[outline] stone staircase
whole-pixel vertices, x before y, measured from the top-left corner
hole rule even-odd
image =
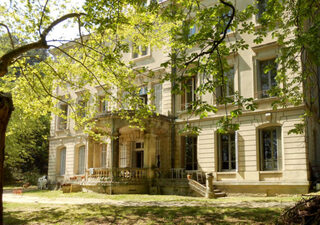
[[[188,182],[190,189],[194,191],[201,196],[206,197],[208,197],[207,190],[207,186],[206,188],[205,184],[202,184],[195,180],[191,179],[189,179]],[[224,197],[226,196],[226,193],[214,187],[213,188],[212,195],[211,195],[213,198]]]

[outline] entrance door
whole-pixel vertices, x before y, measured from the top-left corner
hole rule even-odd
[[[136,168],[143,168],[144,166],[144,151],[136,151]]]

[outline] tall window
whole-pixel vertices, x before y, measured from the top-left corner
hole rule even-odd
[[[60,162],[59,169],[59,175],[63,176],[64,174],[65,176],[66,162],[66,148],[64,148],[59,151],[60,156],[59,154],[60,159],[59,164]]]
[[[257,6],[258,10],[257,19],[260,19],[261,18],[263,13],[266,11],[267,5],[268,0],[258,0]]]
[[[161,166],[160,161],[161,161],[160,156],[160,148],[161,144],[160,139],[158,136],[156,139],[156,167],[159,168],[160,168],[160,164]]]
[[[147,88],[148,87],[142,87],[141,89],[140,87],[139,96],[144,104],[147,104],[148,103]]]
[[[78,150],[78,174],[84,174],[85,172],[85,146],[80,146]]]
[[[263,129],[259,130],[260,146],[260,150],[261,170],[280,170],[281,168],[281,128],[279,127],[270,127]]]
[[[124,168],[127,167],[127,148],[126,144],[122,144],[121,146],[120,144],[119,160],[119,166],[120,168]]]
[[[219,161],[219,171],[231,171],[236,169],[236,158],[235,137],[235,133],[231,133],[227,134],[220,134],[218,135]]]
[[[136,142],[135,145],[135,158],[136,164],[135,162],[136,168],[143,168],[144,166],[144,142]]]
[[[102,144],[101,149],[101,161],[100,165],[102,168],[106,168],[107,164],[106,166],[107,155],[107,151],[106,144]]]
[[[198,169],[197,150],[197,137],[193,136],[185,136],[187,137],[182,137],[182,141],[184,141],[183,145],[185,149],[184,148],[185,154],[185,166],[186,170],[196,170]]]
[[[64,103],[60,103],[62,104],[59,104],[59,109],[62,111],[59,117],[58,118],[58,122],[57,126],[58,130],[62,130],[67,129],[67,125],[68,109],[68,105]]]
[[[98,111],[102,113],[104,112],[107,112],[108,110],[108,102],[105,98],[105,96],[99,96],[99,103],[98,108],[99,106]]]
[[[224,79],[225,84],[223,86],[217,87],[216,92],[216,97],[218,101],[222,99],[220,98],[226,97],[230,97],[234,95],[234,69],[233,67],[227,72],[225,72],[224,77],[228,78],[226,79]]]
[[[86,116],[86,109],[87,103],[84,99],[80,98],[79,98],[77,102],[78,104],[78,116],[82,117],[82,118]]]
[[[162,111],[162,84],[156,84],[152,87],[154,87],[154,104],[156,108],[156,112],[160,114]]]
[[[265,98],[269,97],[268,91],[273,87],[274,87],[278,84],[277,83],[275,79],[277,72],[277,64],[275,63],[275,59],[269,59],[271,60],[257,61],[258,71],[257,69],[258,75],[258,98]]]
[[[184,88],[183,93],[181,96],[181,110],[185,110],[189,108],[190,108],[192,102],[196,100],[196,96],[195,92],[196,88],[196,77],[194,76],[189,78],[184,82]]]
[[[189,37],[193,36],[196,32],[196,25],[192,25],[191,27],[190,25],[188,36]]]
[[[133,43],[132,46],[132,58],[134,59],[144,56],[148,55],[149,51],[149,47],[147,46],[141,46],[141,45],[139,46]]]

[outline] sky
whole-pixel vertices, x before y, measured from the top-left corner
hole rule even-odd
[[[77,25],[78,24],[73,23],[73,26],[67,25],[73,20],[68,20],[70,21],[65,21],[65,22],[58,25],[50,32],[47,38],[47,40],[69,40],[76,39],[78,36],[79,38],[79,29]],[[80,7],[84,4],[85,0],[71,0],[69,4],[72,6],[73,5]],[[61,45],[61,43],[57,42],[50,42],[50,44],[57,45]],[[70,10],[71,9],[66,9],[66,11]],[[82,31],[82,35],[84,32],[85,31]],[[56,20],[58,18],[57,16]]]

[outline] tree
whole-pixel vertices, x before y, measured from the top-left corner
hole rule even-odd
[[[172,0],[159,4],[155,1],[125,0],[112,0],[108,1],[90,0],[85,3],[84,8],[85,14],[76,12],[53,17],[50,11],[57,6],[47,1],[42,5],[28,0],[22,7],[15,1],[10,1],[12,10],[6,13],[6,8],[0,7],[1,13],[7,18],[19,18],[19,20],[0,24],[8,34],[13,24],[20,24],[22,15],[27,22],[21,25],[16,33],[23,36],[25,42],[16,46],[12,43],[12,49],[0,58],[0,76],[7,80],[16,79],[14,66],[24,68],[22,75],[21,84],[28,95],[24,95],[33,106],[45,105],[59,115],[62,111],[53,107],[59,100],[71,105],[74,111],[73,116],[92,136],[94,123],[90,118],[94,115],[90,109],[78,105],[66,96],[54,96],[50,90],[59,87],[64,89],[83,90],[82,99],[89,101],[90,97],[85,85],[100,85],[106,93],[106,99],[120,105],[127,101],[135,114],[129,114],[126,110],[121,111],[123,118],[129,119],[132,125],[143,127],[143,119],[152,114],[152,107],[144,106],[137,95],[137,86],[130,81],[139,75],[150,76],[154,75],[147,68],[135,69],[133,64],[129,64],[123,60],[123,54],[129,52],[130,41],[140,46],[165,47],[172,49],[168,54],[170,59],[162,65],[169,71],[162,79],[172,81],[173,94],[182,94],[193,74],[203,74],[205,82],[196,90],[197,94],[214,93],[218,87],[222,87],[221,104],[234,103],[234,110],[228,112],[220,122],[221,132],[238,129],[238,125],[234,122],[234,118],[241,115],[243,110],[256,110],[251,98],[244,98],[235,92],[236,101],[227,97],[225,85],[228,80],[224,73],[229,69],[225,60],[226,56],[248,47],[244,40],[240,38],[233,44],[228,44],[225,39],[228,28],[238,33],[251,33],[258,44],[267,35],[271,33],[282,47],[282,55],[276,61],[283,65],[276,78],[278,84],[290,80],[283,88],[273,88],[269,94],[278,94],[281,98],[274,103],[274,107],[284,107],[288,104],[302,104],[306,95],[301,92],[301,85],[312,84],[309,80],[315,78],[313,68],[320,65],[319,58],[319,3],[315,1],[286,0],[269,0],[266,8],[259,20],[262,25],[258,30],[248,19],[258,13],[257,5],[250,5],[242,11],[237,11],[234,3],[221,0],[211,7],[199,0]],[[79,39],[72,41],[68,44],[55,48],[56,60],[49,58],[45,61],[31,67],[26,64],[23,54],[33,49],[47,49],[51,46],[47,39],[49,33],[60,23],[72,18],[87,30],[88,34],[84,38],[81,27]],[[2,120],[0,124],[1,137],[0,142],[0,166],[3,165],[4,139],[6,127],[13,107],[9,96],[1,93],[0,102],[0,115]],[[187,109],[190,113],[204,117],[210,112],[216,112],[217,108],[205,102],[196,99]],[[132,93],[123,98],[114,96],[112,86],[125,93]],[[38,95],[47,96],[42,103],[29,101]],[[296,73],[293,80],[287,79],[288,70]],[[85,110],[85,117],[79,118],[76,110]],[[199,132],[196,127],[187,126],[186,129]],[[190,32],[195,25],[199,31],[195,33]],[[297,125],[297,132],[302,132],[303,126]],[[198,51],[189,54],[190,50],[198,47]],[[17,98],[16,103],[21,104],[27,100],[22,101]],[[135,104],[143,106],[138,111]],[[297,56],[303,58],[300,62],[296,60]],[[76,75],[68,72],[73,70],[77,71]],[[48,75],[42,77],[40,71]],[[11,17],[13,11],[18,15]],[[302,70],[299,62],[303,63]],[[81,20],[82,15],[85,20]],[[60,18],[55,20],[50,18]]]
[[[29,65],[26,59],[26,53],[32,50],[39,49],[47,49],[50,47],[47,41],[47,37],[54,27],[67,20],[73,18],[80,18],[81,13],[70,13],[60,17],[56,20],[52,20],[48,17],[49,11],[48,1],[46,1],[44,5],[29,1],[20,3],[17,1],[10,1],[10,3],[1,3],[0,8],[1,16],[1,20],[7,22],[5,23],[0,22],[0,26],[4,29],[10,39],[11,48],[4,53],[0,58],[0,77],[3,77],[0,95],[0,114],[1,118],[0,125],[0,186],[1,202],[0,209],[1,213],[0,220],[0,224],[3,224],[2,215],[3,210],[2,205],[3,170],[5,141],[5,134],[9,119],[13,110],[13,104],[11,95],[4,92],[13,91],[8,87],[4,87],[6,83],[21,77],[25,77],[19,82],[14,83],[18,85],[28,82],[26,79],[25,70],[20,70],[22,76],[16,77],[18,68],[21,69]],[[30,92],[30,88],[35,88],[35,81],[29,81],[29,94]],[[19,38],[19,43],[15,44],[13,37],[12,32]],[[24,97],[34,97],[35,94],[41,94],[41,90],[40,92],[35,92],[31,95],[26,94]],[[13,29],[12,24],[19,25]],[[28,57],[33,57],[38,58],[35,54]],[[28,102],[24,102],[24,106],[28,104]],[[37,13],[41,16],[36,17]],[[29,100],[27,98],[23,100],[25,101]],[[34,19],[38,17],[38,21]],[[19,99],[19,95],[15,96]],[[20,9],[20,11],[15,10]]]

